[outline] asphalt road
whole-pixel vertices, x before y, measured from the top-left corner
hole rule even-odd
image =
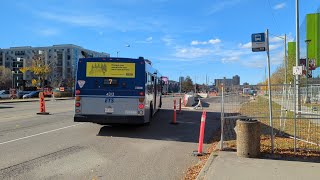
[[[89,123],[73,123],[73,100],[46,102],[47,111],[52,115],[36,115],[39,109],[39,104],[35,102],[0,104],[0,179],[181,179],[188,167],[197,162],[197,158],[191,155],[197,147],[201,114],[200,110],[185,111],[177,116],[178,125],[173,125],[169,123],[172,119],[172,98],[164,98],[164,107],[155,117],[150,126],[105,126]],[[214,133],[220,127],[220,115],[219,110],[220,104],[213,101],[206,102],[207,118],[205,136],[205,143],[209,143]]]

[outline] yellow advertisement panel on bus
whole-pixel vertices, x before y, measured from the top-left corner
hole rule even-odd
[[[108,62],[87,62],[86,65],[86,77],[107,77],[126,78],[135,78],[135,63],[126,63]]]

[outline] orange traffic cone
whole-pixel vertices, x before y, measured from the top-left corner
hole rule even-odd
[[[44,93],[42,92],[39,93],[40,103],[40,112],[36,113],[39,115],[49,115],[49,112],[46,112],[45,107]]]

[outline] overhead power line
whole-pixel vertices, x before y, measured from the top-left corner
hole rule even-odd
[[[274,14],[273,9],[271,5],[270,0],[267,0],[270,10],[273,20],[275,24],[276,28],[277,31],[280,32],[279,29],[279,27]]]

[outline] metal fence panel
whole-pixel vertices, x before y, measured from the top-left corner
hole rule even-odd
[[[320,85],[311,85],[301,84],[298,93],[295,93],[296,88],[290,84],[271,84],[272,104],[272,125],[270,122],[268,95],[268,93],[266,85],[255,85],[248,87],[250,91],[246,89],[239,90],[239,89],[227,92],[223,92],[224,100],[221,106],[223,116],[222,119],[223,128],[221,137],[226,141],[236,139],[235,126],[236,120],[246,116],[250,118],[259,120],[262,124],[261,128],[262,128],[263,137],[271,137],[271,128],[273,131],[273,137],[290,137],[293,141],[286,142],[280,141],[276,138],[273,143],[275,149],[282,147],[285,145],[288,149],[293,151],[296,149],[320,151],[320,130],[319,126],[320,114]],[[297,98],[298,94],[300,97],[301,102],[297,102]],[[311,102],[306,102],[307,98],[309,98]],[[293,139],[297,139],[295,144]]]

